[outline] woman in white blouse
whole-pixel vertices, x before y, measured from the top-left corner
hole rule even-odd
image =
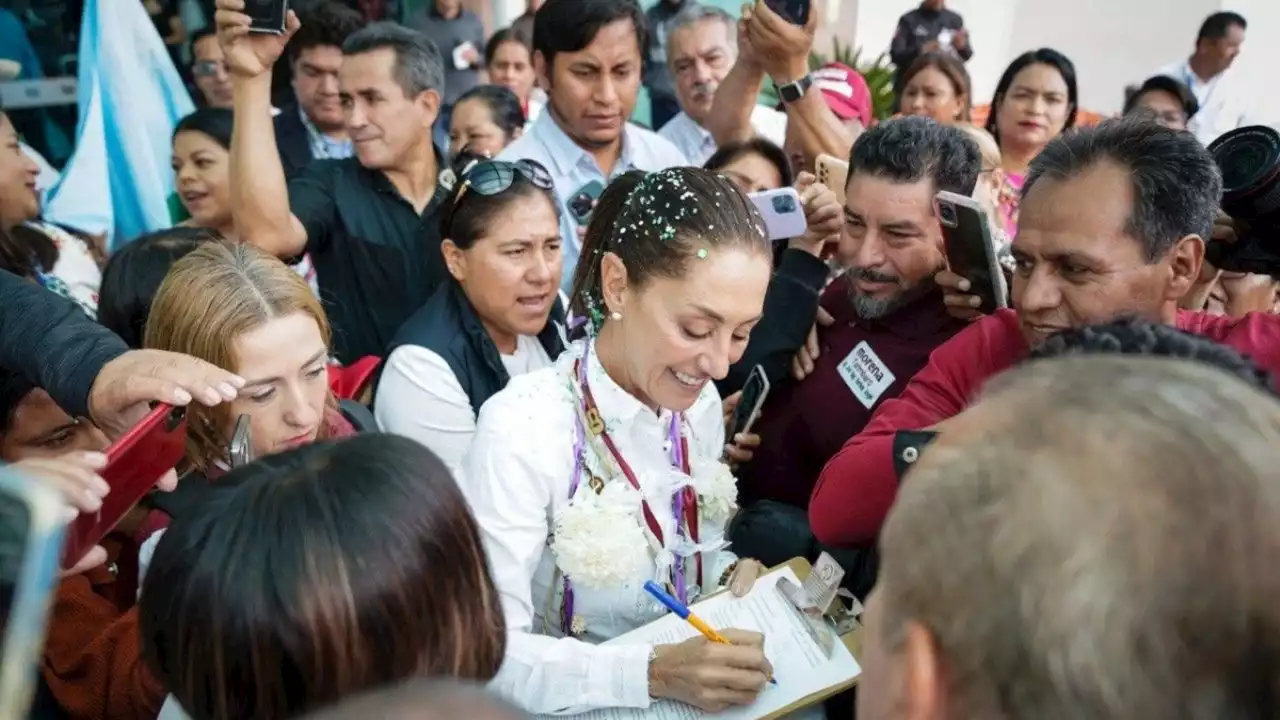
[[[388,351],[388,359],[377,388],[373,409],[381,429],[412,438],[439,454],[456,477],[462,478],[463,461],[469,448],[480,406],[514,377],[549,365],[564,349],[564,309],[557,293],[562,271],[561,234],[550,174],[538,163],[526,160],[515,163],[475,159],[457,171],[460,178],[454,197],[441,212],[442,249],[451,278],[399,329]]]
[[[664,614],[642,585],[652,579],[689,603],[725,585],[739,595],[750,589],[761,567],[753,560],[738,560],[727,548],[723,530],[736,508],[736,482],[721,459],[725,429],[714,383],[744,351],[751,329],[760,318],[770,274],[770,249],[757,211],[730,181],[698,168],[677,168],[647,175],[627,173],[608,187],[594,212],[576,274],[573,310],[590,324],[592,340],[576,343],[552,367],[515,378],[483,407],[468,461],[464,488],[476,514],[502,600],[509,635],[506,656],[493,688],[534,713],[568,713],[608,707],[647,708],[654,699],[674,699],[711,711],[752,703],[771,673],[759,634],[725,629],[734,645],[714,645],[701,638],[670,645],[600,645]]]

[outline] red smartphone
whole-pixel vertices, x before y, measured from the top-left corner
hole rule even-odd
[[[107,449],[108,464],[101,475],[111,488],[104,500],[102,508],[95,514],[80,513],[69,527],[63,557],[64,567],[70,567],[94,546],[98,544],[157,483],[166,473],[177,465],[185,454],[186,426],[185,408],[159,404],[147,416]]]

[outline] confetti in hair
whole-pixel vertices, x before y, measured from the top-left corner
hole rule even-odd
[[[705,259],[708,255],[708,250],[705,248],[699,248],[696,253],[697,259]]]

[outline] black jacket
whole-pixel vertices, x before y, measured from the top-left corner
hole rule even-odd
[[[782,252],[767,291],[762,318],[752,333],[747,347],[741,359],[731,367],[725,379],[716,383],[723,398],[743,388],[754,366],[762,365],[771,385],[775,385],[788,375],[791,360],[804,343],[815,321],[821,293],[829,273],[827,264],[810,253],[796,249],[788,249]]]
[[[295,104],[290,104],[282,109],[274,119],[276,142],[286,179],[290,180],[299,174],[312,160],[310,139],[306,127],[303,123],[299,106]]]
[[[486,400],[504,388],[510,379],[499,352],[458,283],[450,279],[445,281],[422,308],[415,312],[396,334],[386,353],[387,358],[400,346],[411,345],[425,348],[437,354],[447,362],[469,399],[476,414]],[[553,361],[564,349],[563,339],[565,310],[557,298],[547,324],[536,337]]]
[[[88,317],[79,305],[8,272],[0,271],[0,368],[19,374],[46,391],[59,406],[72,416],[89,417],[89,394],[98,374],[106,364],[128,351],[126,344],[114,334]]]

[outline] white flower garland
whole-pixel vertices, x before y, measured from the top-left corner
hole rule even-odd
[[[645,579],[654,557],[643,525],[641,495],[627,483],[608,478],[598,494],[585,481],[568,504],[556,514],[551,546],[560,570],[576,584],[597,589],[617,588]],[[727,464],[717,461],[691,461],[691,474],[687,481],[694,489],[698,498],[700,523],[726,523],[737,508],[738,491],[735,479]]]

